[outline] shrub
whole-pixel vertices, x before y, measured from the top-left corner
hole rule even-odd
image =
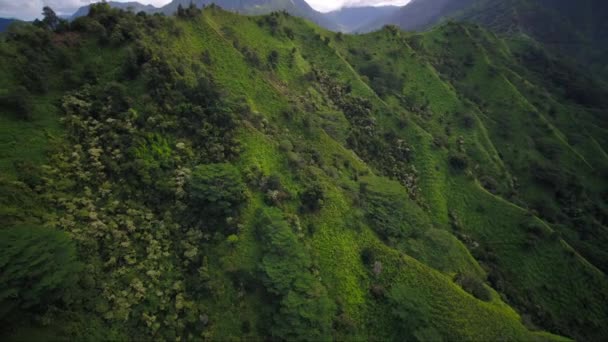
[[[76,281],[81,264],[77,262],[75,249],[70,239],[65,233],[50,229],[34,227],[16,227],[0,229],[0,319],[16,310],[31,310],[45,306],[59,299]]]
[[[233,165],[227,164],[212,164],[208,165],[202,165],[195,168],[192,174],[189,185],[189,192],[194,209],[199,211],[204,214],[214,217],[229,217],[235,214],[246,199],[245,192],[245,186],[239,172]]]
[[[496,194],[497,193],[499,188],[499,184],[494,178],[490,176],[485,175],[479,178],[479,180],[482,186],[488,191],[494,194]]]
[[[279,54],[276,50],[272,50],[274,51],[271,51],[268,57],[268,62],[270,66],[272,69],[276,69],[279,63]]]
[[[314,184],[309,187],[300,195],[301,201],[301,211],[306,212],[316,212],[320,210],[323,206],[325,197],[323,189],[319,184]]]
[[[451,153],[448,159],[450,166],[455,170],[461,171],[466,169],[468,166],[468,158],[465,154],[459,153]]]
[[[0,106],[13,110],[17,118],[24,120],[30,120],[32,116],[31,96],[29,92],[24,86],[18,86],[13,88],[8,94],[0,96]]]
[[[475,124],[475,120],[473,116],[469,114],[465,114],[463,117],[462,122],[464,127],[468,129],[470,129],[474,128]]]
[[[290,140],[284,139],[286,140],[282,140],[279,145],[280,150],[284,152],[289,152],[293,151],[294,147]]]
[[[479,278],[474,275],[466,273],[458,273],[455,278],[455,282],[461,286],[464,290],[480,300],[487,301],[491,301],[491,294],[489,290],[485,287],[483,283]]]
[[[201,58],[202,62],[206,65],[211,65],[213,61],[212,58],[211,53],[208,51],[210,50],[206,50],[202,53]]]
[[[329,340],[331,336],[331,328],[336,305],[329,299],[326,289],[310,271],[312,263],[310,256],[278,209],[263,209],[258,211],[256,224],[257,234],[261,241],[264,252],[260,265],[263,276],[263,280],[269,292],[278,296],[278,309],[275,313],[271,333],[276,338],[283,340],[307,340],[312,341]]]
[[[261,64],[261,61],[259,56],[257,52],[254,50],[248,47],[242,47],[244,48],[240,49],[245,58],[248,63],[257,68],[259,68]]]

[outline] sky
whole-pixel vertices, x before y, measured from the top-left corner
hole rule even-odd
[[[43,6],[49,6],[55,10],[59,15],[71,15],[80,7],[99,0],[0,0],[0,17],[5,18],[16,18],[24,20],[32,20],[40,16]],[[361,6],[372,5],[376,6],[383,5],[403,5],[410,0],[305,0],[315,9],[322,12],[334,10],[346,6]],[[172,1],[170,0],[131,0],[139,2],[143,4],[151,4],[155,6],[160,7]],[[127,2],[128,0],[113,0],[116,1]]]

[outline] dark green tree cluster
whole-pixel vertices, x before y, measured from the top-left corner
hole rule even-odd
[[[235,166],[226,163],[224,164],[213,164],[197,166],[193,171],[189,185],[192,209],[198,212],[201,217],[230,217],[235,215],[240,207],[246,199],[245,192],[245,186],[238,170]]]
[[[77,261],[75,248],[69,237],[64,233],[53,229],[27,226],[18,226],[0,229],[0,320],[6,319],[9,314],[19,311],[34,310],[44,310],[46,306],[53,304],[65,294],[69,292],[78,279],[78,274],[83,266]]]
[[[310,271],[312,264],[311,257],[289,225],[285,220],[281,211],[275,208],[268,208],[258,211],[256,224],[257,232],[262,243],[264,254],[260,264],[264,283],[268,291],[276,297],[278,308],[274,315],[273,323],[269,330],[273,337],[285,340],[320,341],[330,340],[332,323],[336,308],[334,303],[328,298],[326,290],[319,280]]]
[[[379,96],[383,97],[395,93],[400,94],[403,87],[403,82],[397,74],[391,71],[384,65],[377,62],[372,62],[358,70],[362,74],[367,77],[372,88]]]
[[[176,13],[177,17],[182,18],[194,18],[199,16],[202,12],[202,10],[196,6],[192,1],[187,8],[185,8],[180,4],[179,3],[177,11]]]

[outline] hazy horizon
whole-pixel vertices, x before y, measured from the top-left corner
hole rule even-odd
[[[42,7],[49,6],[60,15],[70,15],[76,12],[78,8],[85,6],[91,3],[99,2],[101,0],[24,0],[20,1],[8,0],[0,0],[0,17],[5,18],[12,18],[24,20],[31,20],[41,17]],[[401,6],[406,4],[411,0],[304,0],[314,9],[321,12],[327,12],[345,7],[382,6],[394,5]],[[153,5],[160,8],[173,0],[142,0],[134,2]],[[119,2],[131,2],[134,0],[112,0]]]

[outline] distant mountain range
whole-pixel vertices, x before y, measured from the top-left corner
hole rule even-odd
[[[586,66],[590,66],[605,76],[608,76],[608,13],[608,1],[602,0],[579,0],[575,1],[567,0],[487,0],[455,16],[457,19],[475,22],[498,33],[509,34],[523,34],[533,38],[555,53],[572,57]]]
[[[582,64],[589,64],[608,77],[608,68],[605,63],[608,59],[608,1],[602,0],[434,0],[413,0],[409,4],[363,28],[364,32],[378,29],[387,24],[397,25],[405,30],[418,31],[428,29],[445,20],[469,21],[479,24],[500,34],[511,35],[525,35],[533,38],[554,52],[571,57]]]
[[[396,13],[401,8],[397,6],[387,6],[373,7],[370,6],[366,7],[347,7],[334,11],[325,14],[325,17],[332,21],[341,32],[357,32],[368,31],[377,23],[381,23],[387,20],[392,15]]]
[[[16,19],[12,19],[0,18],[0,32],[4,32],[13,22],[17,21]]]
[[[412,0],[411,2],[386,16],[370,23],[365,29],[367,31],[378,29],[387,24],[399,25],[402,29],[412,31],[426,29],[444,18],[455,14],[471,6],[480,0]]]

